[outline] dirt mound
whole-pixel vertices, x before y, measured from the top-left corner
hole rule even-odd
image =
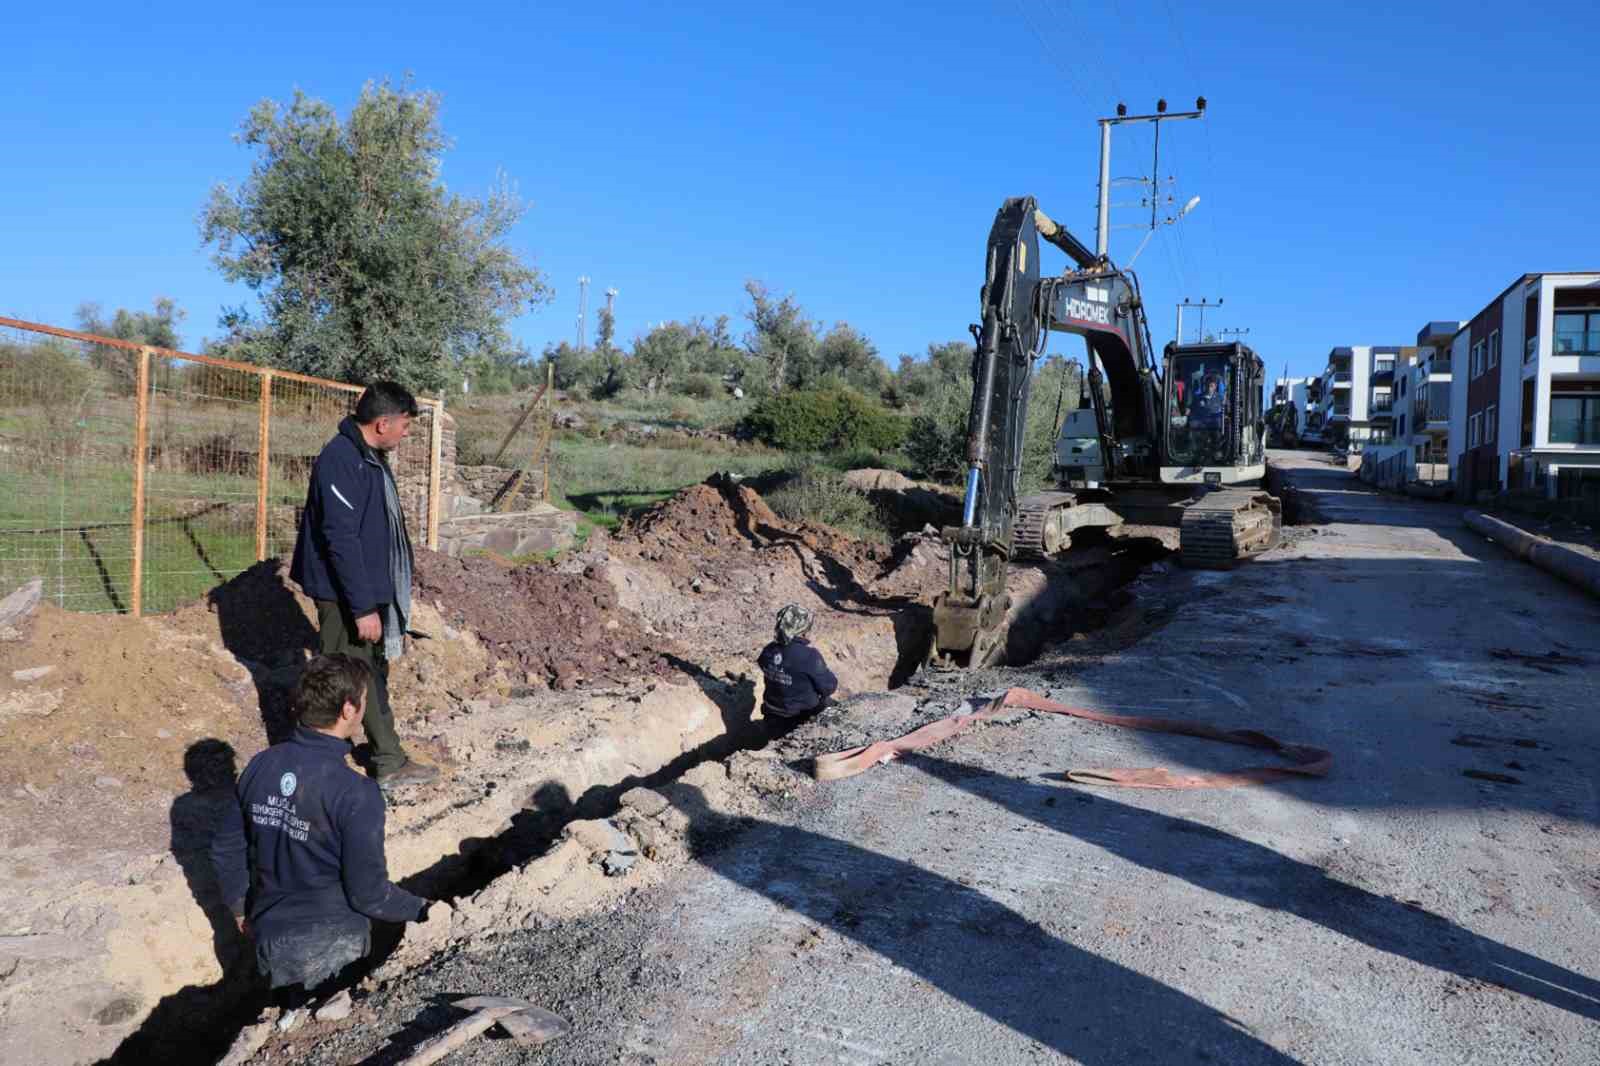
[[[704,483],[690,487],[626,523],[617,539],[637,544],[642,558],[689,570],[715,568],[718,559],[776,547],[805,562],[792,548],[803,547],[847,571],[834,576],[858,585],[875,576],[887,554],[881,546],[863,543],[826,525],[807,521],[789,522],[777,515],[755,490],[723,475],[715,475]]]
[[[547,566],[507,567],[485,558],[458,558],[421,550],[417,553],[415,598],[432,602],[446,624],[474,632],[497,665],[512,671],[512,684],[545,684],[564,689],[598,681],[626,681],[647,673],[668,674],[673,670],[661,653],[670,650],[660,638],[648,635],[637,618],[622,607],[602,564],[591,565],[579,573],[564,573]]]
[[[73,613],[43,603],[20,629],[21,640],[0,642],[0,786],[10,803],[36,808],[21,819],[28,839],[102,840],[163,846],[170,795],[188,790],[197,765],[190,751],[205,742],[207,752],[226,744],[242,760],[260,748],[263,731],[250,675],[217,640],[177,631],[160,620]]]

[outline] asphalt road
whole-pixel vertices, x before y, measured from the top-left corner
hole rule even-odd
[[[1328,521],[1294,530],[1282,548],[1231,573],[1156,572],[1139,581],[1137,641],[1069,644],[1003,680],[1101,710],[1202,719],[1332,749],[1332,777],[1223,791],[1154,793],[1064,784],[1068,767],[1161,765],[1215,770],[1262,762],[1250,752],[1202,741],[1043,718],[983,729],[931,751],[816,790],[705,851],[660,887],[605,915],[507,936],[462,952],[380,998],[374,1036],[444,993],[526,994],[572,1016],[578,1031],[542,1052],[482,1040],[461,1061],[594,1063],[1586,1063],[1600,1062],[1600,725],[1595,698],[1600,605],[1464,530],[1456,508],[1376,495],[1311,456],[1278,456]]]

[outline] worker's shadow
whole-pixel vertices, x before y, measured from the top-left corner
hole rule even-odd
[[[1129,862],[1241,902],[1290,914],[1372,948],[1469,980],[1485,982],[1600,1022],[1600,982],[1476,933],[1419,905],[1374,893],[1330,876],[1325,870],[1196,821],[1139,808],[1087,792],[1011,777],[919,753],[906,753],[898,761],[1039,824],[1094,845]]]
[[[1289,1064],[1296,1061],[1254,1036],[1241,1022],[1170,986],[1052,935],[1044,927],[975,889],[909,862],[799,827],[741,818],[737,846],[727,846],[734,821],[709,806],[697,788],[680,782],[660,788],[672,804],[690,818],[695,859],[713,873],[887,959],[953,999],[1055,1052],[1094,1066],[1138,1062],[1208,1061],[1235,1064]]]
[[[214,952],[224,973],[230,973],[250,944],[239,932],[223,899],[210,856],[210,846],[224,813],[237,802],[235,791],[237,764],[234,749],[221,739],[207,738],[192,744],[185,753],[184,767],[191,789],[175,798],[170,811],[170,848],[184,875],[190,892],[211,923]]]
[[[222,644],[251,675],[268,744],[280,742],[292,735],[294,723],[290,705],[291,691],[307,657],[319,646],[318,632],[282,575],[277,558],[256,564],[234,580],[217,585],[207,595],[207,604],[216,615]]]

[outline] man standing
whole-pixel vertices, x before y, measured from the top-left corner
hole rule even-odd
[[[385,805],[376,783],[352,771],[345,761],[352,734],[361,726],[372,674],[366,663],[346,655],[318,656],[307,665],[292,695],[298,725],[292,737],[255,755],[237,782],[237,803],[229,806],[210,846],[223,898],[242,931],[254,939],[258,969],[278,993],[296,1001],[319,994],[369,952],[371,920],[400,922],[424,920],[429,903],[388,880],[384,847]]]
[[[429,782],[438,776],[438,769],[411,761],[400,744],[388,695],[388,663],[401,655],[410,612],[413,554],[387,454],[405,438],[418,411],[414,396],[397,383],[377,381],[361,394],[354,415],[345,418],[314,464],[289,576],[316,602],[322,654],[349,654],[368,664],[371,674],[364,730],[370,746],[372,774],[384,790]]]
[[[775,739],[792,731],[802,722],[822,710],[827,700],[837,689],[837,679],[827,666],[822,656],[804,637],[813,624],[812,612],[797,604],[789,604],[779,610],[775,626],[775,639],[762,650],[757,661],[765,679],[762,712],[769,738]]]

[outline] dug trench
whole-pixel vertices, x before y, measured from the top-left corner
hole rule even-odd
[[[752,665],[778,603],[803,601],[818,611],[814,639],[841,678],[840,700],[801,739],[818,751],[906,731],[940,714],[938,694],[984,689],[984,676],[916,674],[929,638],[930,602],[948,572],[942,544],[927,532],[908,534],[890,546],[862,544],[822,526],[781,522],[751,488],[715,478],[668,501],[619,532],[550,568],[507,568],[488,560],[427,559],[419,569],[419,649],[395,690],[413,686],[411,733],[419,748],[447,767],[447,784],[395,803],[390,812],[389,868],[410,891],[455,903],[450,923],[383,930],[362,989],[370,990],[461,940],[532,922],[576,918],[660,879],[699,831],[658,798],[684,786],[723,797],[716,818],[735,819],[755,799],[786,787],[758,714],[762,681]],[[215,929],[218,962],[207,980],[169,981],[151,1010],[134,993],[77,1035],[127,1034],[101,1051],[37,1056],[38,1062],[216,1062],[242,1032],[248,1035],[262,1003],[245,950],[221,951],[225,930]],[[1132,581],[1169,551],[1160,534],[1132,530],[1051,562],[1014,568],[1008,662],[1021,666],[1048,644],[1129,620]],[[295,663],[276,664],[248,619],[268,605],[295,626],[280,573],[255,575],[256,601],[218,609],[225,644],[249,664],[269,732],[282,727],[282,691]],[[183,873],[215,928],[216,900],[203,898],[206,873],[192,848]],[[803,755],[790,739],[777,748],[784,762]],[[204,973],[193,965],[164,967],[173,976]],[[214,944],[195,941],[190,950],[209,955]]]

